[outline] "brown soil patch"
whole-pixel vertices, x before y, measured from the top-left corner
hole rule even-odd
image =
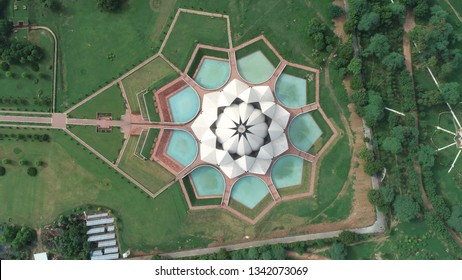
[[[409,32],[416,26],[413,13],[411,9],[408,9],[407,12],[405,21],[404,25],[403,44],[403,52],[405,59],[406,68],[412,76],[413,71],[412,66],[412,61],[411,46],[409,38]]]
[[[303,260],[330,260],[330,259],[324,256],[308,253],[301,254],[301,255],[293,251],[289,251],[287,254],[288,257],[292,259]]]
[[[334,32],[342,41],[342,43],[345,43],[346,41],[347,36],[344,30],[344,25],[347,19],[346,15],[341,16],[333,20],[335,27]],[[336,0],[332,3],[335,5],[340,7],[345,10],[344,3],[344,1],[342,0]]]

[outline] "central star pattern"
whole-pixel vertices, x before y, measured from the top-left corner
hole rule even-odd
[[[200,152],[201,160],[216,165],[231,179],[247,172],[257,174],[266,174],[274,158],[288,150],[288,144],[285,132],[290,115],[287,111],[276,103],[271,89],[267,86],[259,86],[251,87],[244,83],[235,79],[228,84],[222,91],[205,94],[203,100],[201,113],[194,122],[191,127],[196,136],[200,141]]]

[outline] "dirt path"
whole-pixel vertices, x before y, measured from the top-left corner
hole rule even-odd
[[[347,38],[347,36],[344,30],[344,25],[347,19],[346,15],[343,15],[343,16],[333,19],[333,20],[335,27],[334,32],[342,41],[342,43],[345,43]],[[345,4],[343,0],[334,0],[333,4],[338,6],[345,10]]]
[[[451,8],[459,20],[460,21],[462,22],[462,18],[455,8],[453,7],[449,0],[446,0],[446,2]],[[456,0],[459,1],[461,0]]]
[[[414,28],[416,24],[415,23],[413,12],[410,8],[409,10],[408,8],[404,25],[403,44],[403,52],[404,54],[406,67],[409,72],[411,75],[413,74],[411,46],[409,38],[409,32]]]
[[[316,225],[316,231],[326,231],[333,228],[332,226],[338,226],[340,223],[348,227],[359,223],[364,224],[372,224],[375,219],[375,214],[374,207],[368,202],[367,193],[372,188],[371,177],[364,172],[364,162],[355,156],[361,147],[365,145],[362,119],[354,112],[354,107],[349,106],[350,116],[349,123],[345,116],[345,113],[336,98],[334,90],[330,81],[330,73],[329,64],[335,54],[335,50],[329,57],[325,70],[325,84],[331,97],[339,110],[341,115],[341,119],[345,129],[353,156],[350,165],[348,179],[344,184],[336,199],[324,210],[315,217],[319,217],[327,210],[340,198],[346,194],[347,189],[352,183],[355,192],[354,195],[352,211],[350,215],[346,220],[336,223],[324,223]]]
[[[303,260],[330,260],[330,259],[324,256],[319,255],[310,253],[299,254],[293,251],[289,251],[288,253],[287,251],[287,256],[292,259]]]

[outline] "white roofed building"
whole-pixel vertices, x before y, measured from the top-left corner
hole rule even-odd
[[[261,86],[251,87],[235,78],[219,92],[214,92],[204,95],[202,111],[191,126],[193,131],[200,142],[200,156],[202,161],[218,166],[229,178],[234,178],[247,172],[261,175],[266,174],[273,158],[285,152],[289,147],[285,131],[289,121],[290,114],[282,107],[275,102],[273,94],[268,86]]]

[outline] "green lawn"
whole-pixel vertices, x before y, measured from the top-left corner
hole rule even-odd
[[[225,18],[217,18],[187,13],[181,13],[172,31],[162,52],[167,58],[181,70],[185,69],[197,43],[205,44],[220,47],[229,47],[227,31],[227,22]]]
[[[166,84],[167,83],[179,76],[162,58],[157,58],[152,61],[129,76],[122,80],[125,89],[130,107],[133,113],[140,113],[139,107],[136,94],[140,92],[149,88],[158,81],[167,80]]]
[[[458,0],[449,0],[449,1],[454,8],[459,14],[459,16],[462,16],[462,2]]]
[[[432,259],[439,260],[456,259],[451,254],[447,252],[444,243],[443,244],[422,221],[414,222],[402,223],[394,227],[386,234],[384,240],[373,241],[369,241],[349,247],[347,258],[353,260],[368,260],[378,258],[388,260],[419,259]]]
[[[134,153],[138,140],[138,136],[131,136],[126,148],[119,165],[119,168],[126,172],[136,180],[142,184],[152,192],[155,193],[163,187],[169,182],[173,179],[173,175],[171,174],[159,164],[153,161],[149,160],[143,160],[135,156]]]
[[[120,12],[116,13],[101,12],[97,9],[95,1],[86,1],[71,0],[67,1],[60,1],[64,7],[62,12],[56,13],[45,7],[38,1],[30,2],[29,14],[32,24],[49,26],[55,33],[59,41],[60,62],[59,69],[59,84],[57,106],[59,110],[63,111],[122,74],[156,53],[164,36],[163,31],[168,29],[167,24],[171,21],[170,16],[174,13],[175,0],[164,0],[160,6],[156,7],[150,5],[150,1],[130,1],[125,4]]]
[[[43,48],[45,52],[45,58],[39,63],[40,71],[34,72],[29,66],[19,65],[11,65],[10,70],[13,74],[13,77],[7,78],[2,70],[0,72],[0,110],[7,110],[40,111],[46,112],[51,110],[52,92],[52,78],[53,72],[52,68],[53,62],[52,52],[53,46],[53,42],[51,36],[47,32],[39,30],[32,31],[28,34],[24,29],[14,35],[19,41],[24,40],[23,36],[26,36],[27,39]],[[45,99],[46,97],[50,100],[50,106],[34,104],[36,99]],[[28,74],[27,78],[22,78],[23,73]],[[26,101],[20,102],[20,98]]]
[[[97,113],[112,113],[112,117],[116,120],[120,120],[121,116],[126,112],[125,103],[121,92],[118,86],[119,85],[115,85],[73,110],[68,114],[73,118],[96,119]]]
[[[143,144],[141,152],[141,155],[149,159],[151,155],[151,150],[152,150],[158,135],[160,130],[158,129],[154,129],[150,128],[148,132],[146,138],[146,139]]]
[[[71,126],[69,130],[101,154],[110,161],[115,162],[118,156],[123,144],[124,138],[119,128],[113,126],[112,132],[97,132],[95,126]]]

